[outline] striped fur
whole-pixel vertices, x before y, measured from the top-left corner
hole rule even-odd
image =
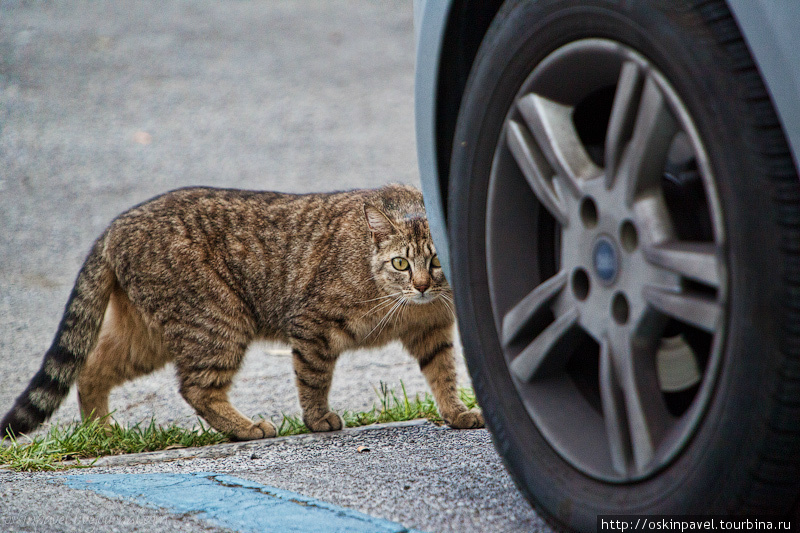
[[[182,189],[159,196],[118,216],[95,245],[79,275],[55,339],[39,371],[3,421],[2,430],[17,434],[31,431],[53,413],[76,379],[83,417],[103,417],[109,412],[108,397],[113,387],[174,361],[183,397],[215,428],[242,440],[274,436],[277,430],[269,421],[252,422],[230,404],[226,395],[249,344],[258,338],[281,341],[291,345],[298,393],[305,423],[314,431],[340,430],[343,420],[327,406],[335,361],[344,350],[381,345],[398,338],[419,362],[443,416],[453,427],[478,427],[484,424],[479,410],[468,411],[457,395],[452,337],[453,319],[451,290],[437,265],[420,192],[407,186],[388,186],[381,189],[303,195],[207,188]]]

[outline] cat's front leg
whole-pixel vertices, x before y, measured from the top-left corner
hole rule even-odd
[[[313,432],[335,431],[344,428],[344,422],[338,414],[330,410],[328,402],[328,396],[333,375],[337,354],[330,354],[326,348],[327,342],[324,337],[313,340],[295,338],[291,339],[293,363],[300,404],[303,412],[303,420],[306,426]]]
[[[480,428],[484,426],[483,415],[479,409],[468,409],[461,400],[458,393],[457,378],[453,345],[452,325],[442,325],[420,330],[411,331],[400,338],[406,348],[417,360],[421,370],[431,389],[441,416],[449,426],[459,429]]]

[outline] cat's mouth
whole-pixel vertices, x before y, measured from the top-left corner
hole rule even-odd
[[[406,299],[412,303],[417,304],[426,304],[434,301],[439,297],[439,293],[433,293],[428,291],[423,293],[417,292],[412,293],[414,294],[406,294]]]

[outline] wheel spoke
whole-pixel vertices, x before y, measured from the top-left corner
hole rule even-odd
[[[624,151],[613,185],[624,187],[627,205],[631,206],[639,194],[659,187],[671,142],[678,131],[679,127],[656,81],[651,77],[645,81],[630,141]]]
[[[599,380],[603,414],[613,469],[621,475],[627,474],[627,466],[631,458],[630,442],[624,397],[615,372],[609,338],[605,337],[601,341],[600,354]]]
[[[579,335],[578,321],[579,315],[577,308],[572,308],[560,316],[539,335],[511,362],[510,369],[517,378],[524,382],[530,382],[533,378],[541,377],[556,369],[563,368],[572,352]]]
[[[618,81],[606,136],[605,151],[606,183],[608,188],[611,188],[623,150],[626,145],[631,138],[636,117],[636,112],[641,96],[643,81],[643,75],[639,66],[634,61],[628,61],[623,64]]]
[[[644,471],[654,458],[658,444],[666,433],[671,423],[671,418],[662,400],[655,367],[654,354],[655,347],[646,339],[637,339],[621,334],[609,343],[608,351],[624,401],[624,414],[617,409],[612,416],[616,416],[618,421],[625,420],[628,427],[618,429],[619,437],[609,437],[623,439],[627,433],[634,470],[638,472]],[[605,383],[601,375],[601,387],[609,387],[609,382]]]
[[[688,324],[695,326],[705,331],[712,333],[716,330],[721,313],[720,304],[714,299],[698,295],[694,295],[670,291],[666,289],[649,286],[644,288],[643,294],[646,301],[657,310],[666,315]]]
[[[655,440],[654,429],[651,425],[646,414],[646,407],[633,378],[629,372],[623,386],[627,416],[629,427],[634,462],[637,470],[642,471],[653,458],[655,451]]]
[[[567,211],[563,200],[551,180],[552,169],[536,146],[535,142],[525,128],[516,121],[510,120],[507,127],[507,144],[517,163],[534,193],[542,204],[551,214],[562,227],[566,227],[568,223]]]
[[[522,331],[538,316],[545,306],[551,302],[563,289],[567,281],[567,273],[563,270],[538,286],[526,296],[504,316],[502,326],[502,344],[507,347],[516,341]]]
[[[717,255],[717,246],[713,243],[674,242],[644,247],[644,254],[648,262],[659,267],[679,274],[685,277],[714,288],[719,287],[720,283],[719,274],[719,261]]]
[[[518,107],[543,154],[554,170],[556,175],[554,182],[559,184],[572,197],[579,198],[581,194],[578,180],[587,180],[600,174],[600,170],[596,167],[587,154],[573,124],[572,117],[573,108],[534,94],[529,94],[518,101]]]

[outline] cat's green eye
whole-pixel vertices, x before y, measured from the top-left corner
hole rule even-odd
[[[431,261],[431,266],[435,268],[441,268],[441,264],[439,259],[438,256],[434,256]]]
[[[400,257],[394,257],[391,262],[393,267],[399,271],[403,271],[408,270],[410,266],[408,261],[404,258]]]

